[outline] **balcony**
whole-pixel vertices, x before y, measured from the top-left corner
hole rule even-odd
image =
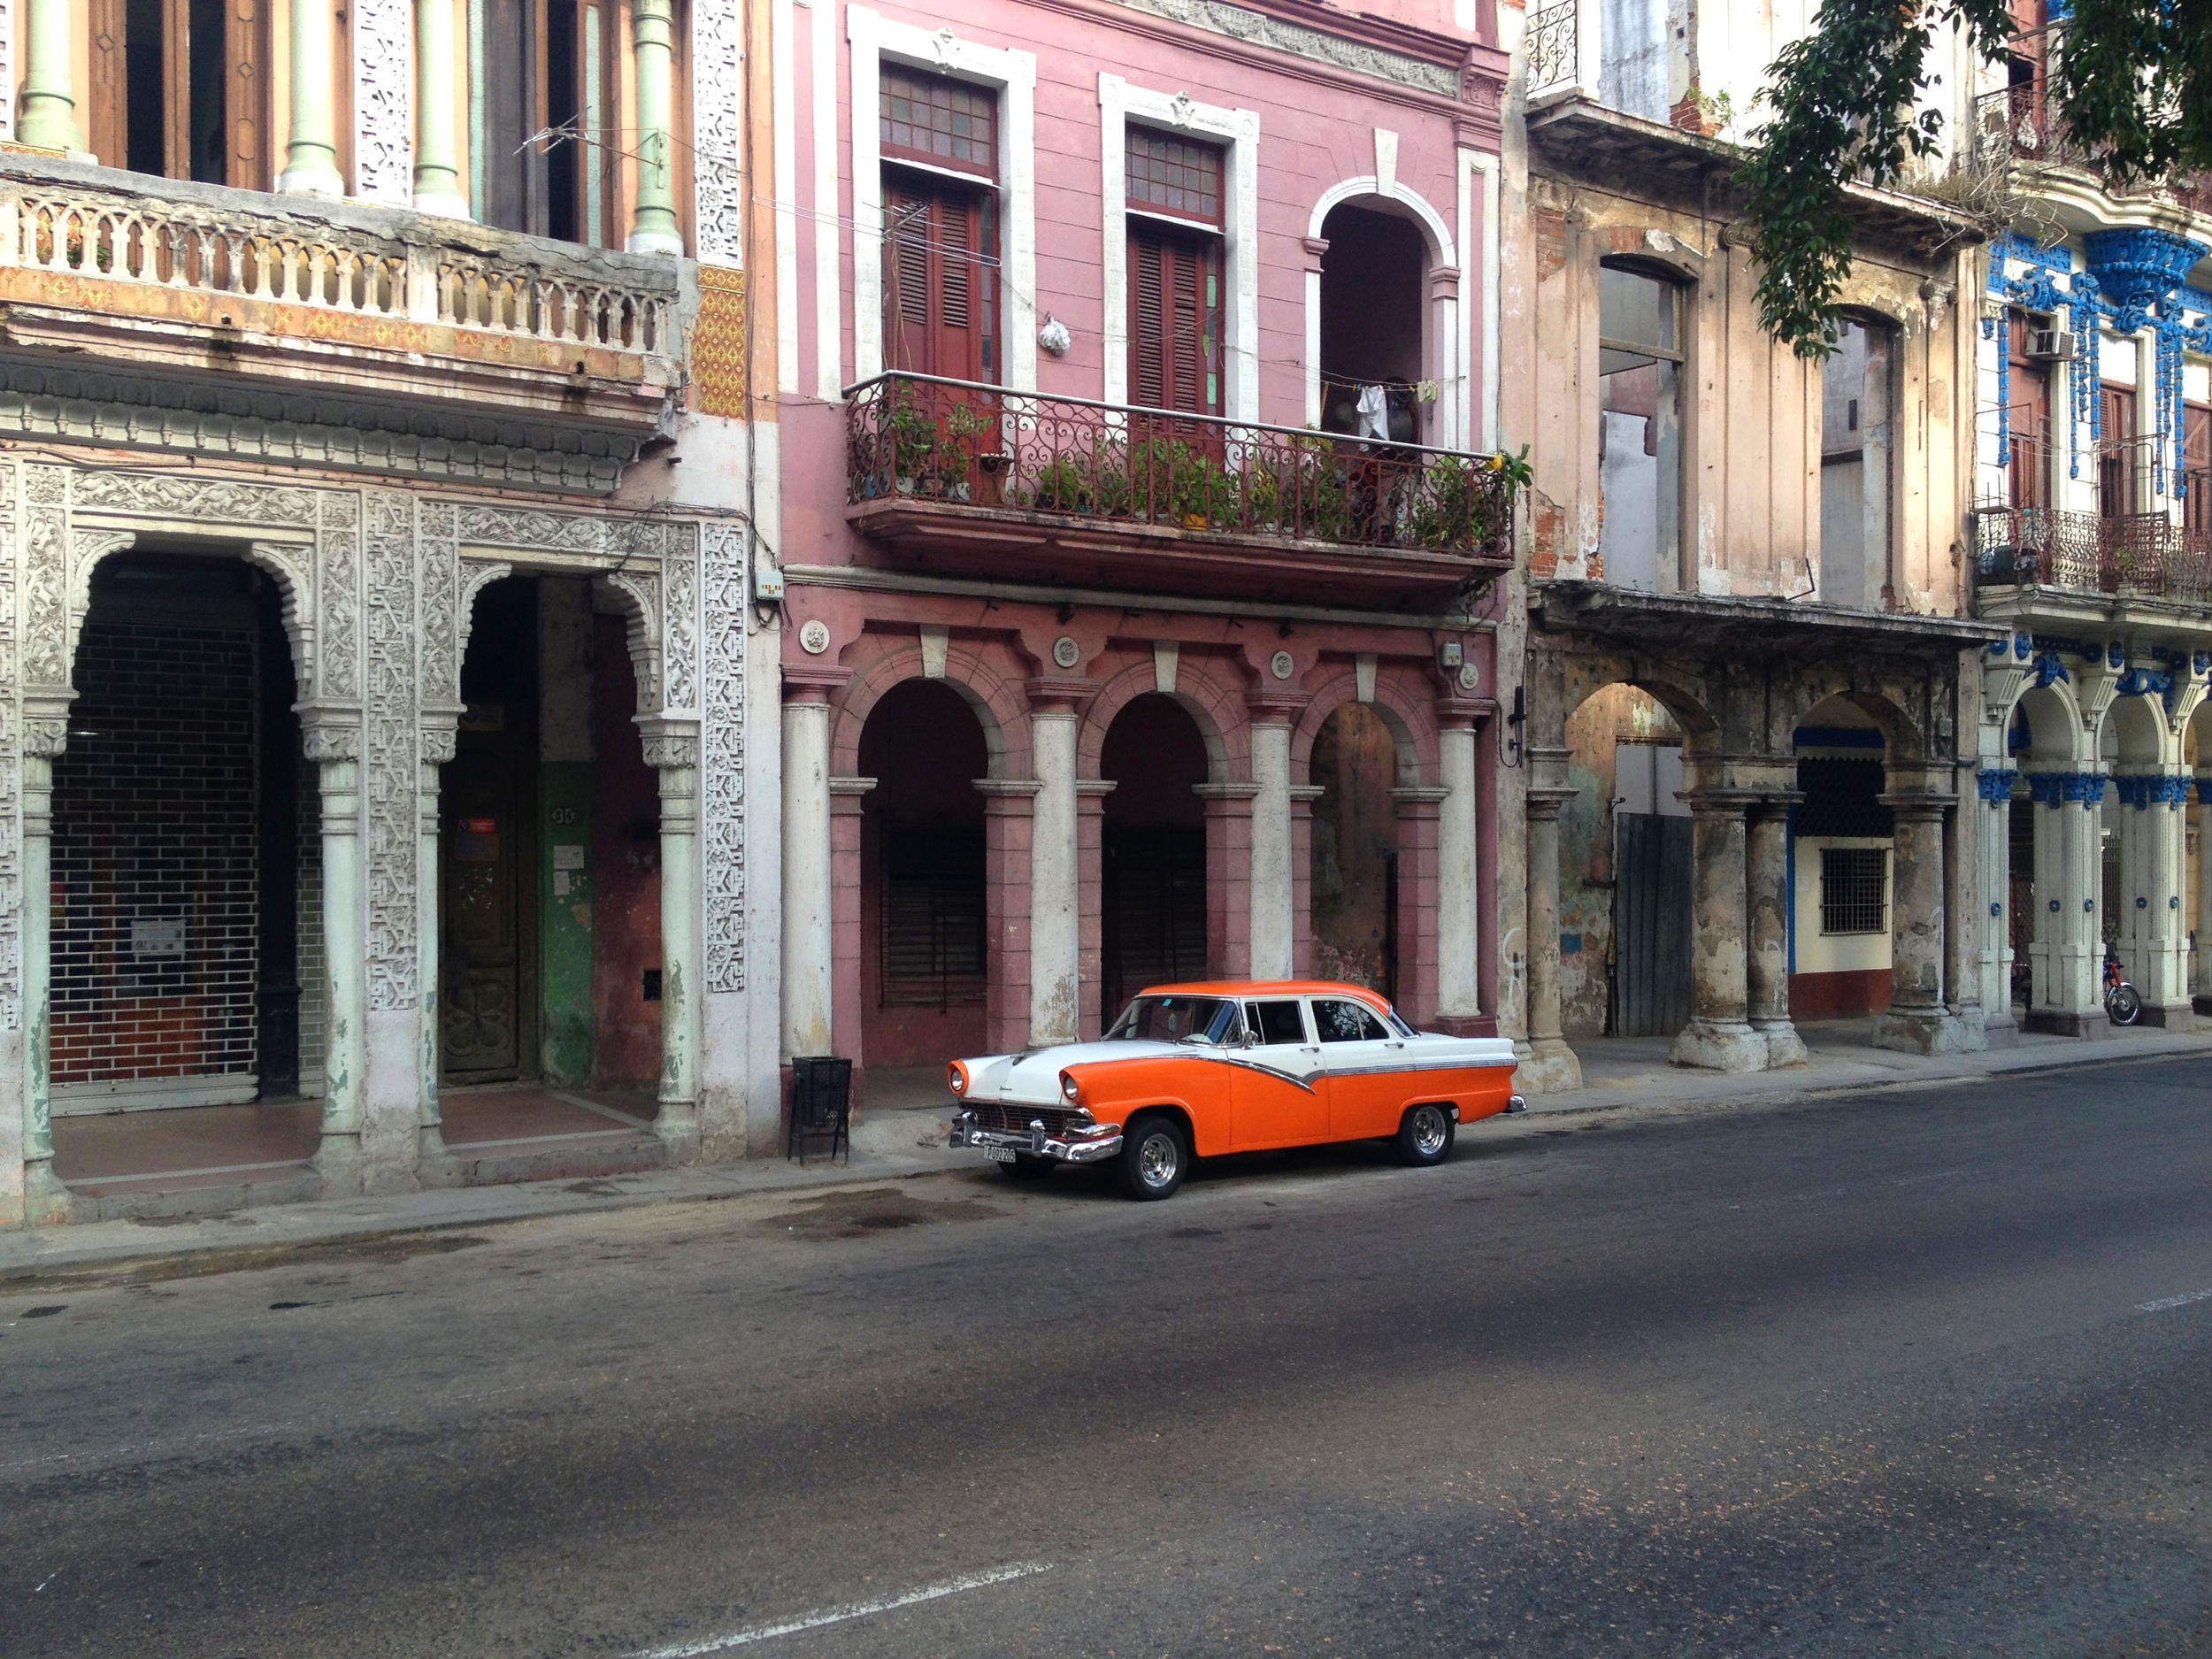
[[[133,444],[150,428],[165,449],[199,443],[238,452],[238,422],[254,423],[258,442],[278,426],[287,458],[603,493],[671,411],[680,380],[677,272],[673,262],[551,242],[407,211],[235,190],[17,155],[0,172],[0,429],[41,430],[13,419],[13,405],[62,399],[83,411],[78,427],[39,434]]]
[[[1150,411],[895,373],[851,389],[848,426],[849,522],[894,558],[949,572],[1133,591],[1307,597],[1372,608],[1447,602],[1459,590],[1509,570],[1513,558],[1511,477],[1500,458],[1304,430]]]
[[[2162,512],[2114,516],[2036,508],[1991,507],[1974,514],[1980,588],[2039,587],[2073,594],[2200,607],[2212,605],[2212,532],[2181,527]]]

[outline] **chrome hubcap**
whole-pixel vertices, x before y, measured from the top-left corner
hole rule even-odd
[[[1417,1150],[1424,1156],[1432,1156],[1440,1151],[1445,1144],[1448,1125],[1443,1112],[1433,1107],[1416,1108],[1412,1122],[1412,1141]]]
[[[1178,1161],[1178,1150],[1172,1138],[1164,1133],[1156,1133],[1147,1137],[1139,1149],[1139,1172],[1145,1184],[1155,1187],[1165,1185],[1175,1178]]]

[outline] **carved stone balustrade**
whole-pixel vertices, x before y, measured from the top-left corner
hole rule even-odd
[[[13,154],[0,172],[0,432],[155,448],[194,447],[371,471],[604,494],[672,412],[680,379],[683,320],[676,262],[546,241],[394,208],[259,194]]]

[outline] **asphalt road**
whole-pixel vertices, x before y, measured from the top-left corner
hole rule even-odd
[[[857,1191],[697,1204],[328,1249],[177,1277],[130,1271],[0,1286],[0,1655],[2181,1655],[2212,1650],[2212,1063],[2162,1061],[1936,1091],[1568,1127],[1523,1121],[1472,1128],[1447,1168],[1402,1171],[1371,1148],[1211,1165],[1166,1205],[1128,1204],[1092,1175],[1027,1189],[984,1170]]]

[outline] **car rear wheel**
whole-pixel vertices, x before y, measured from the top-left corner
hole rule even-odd
[[[1169,1197],[1179,1187],[1187,1173],[1192,1154],[1179,1125],[1164,1114],[1141,1118],[1128,1129],[1117,1164],[1121,1187],[1126,1196],[1141,1201],[1156,1201]]]
[[[1041,1180],[1050,1176],[1056,1166],[1056,1160],[1027,1154],[1018,1154],[1013,1163],[998,1164],[999,1168],[1010,1178],[1027,1181]]]
[[[1409,1165],[1425,1166],[1440,1164],[1449,1156],[1455,1137],[1455,1125],[1448,1108],[1432,1103],[1421,1103],[1407,1109],[1393,1142],[1400,1160]]]

